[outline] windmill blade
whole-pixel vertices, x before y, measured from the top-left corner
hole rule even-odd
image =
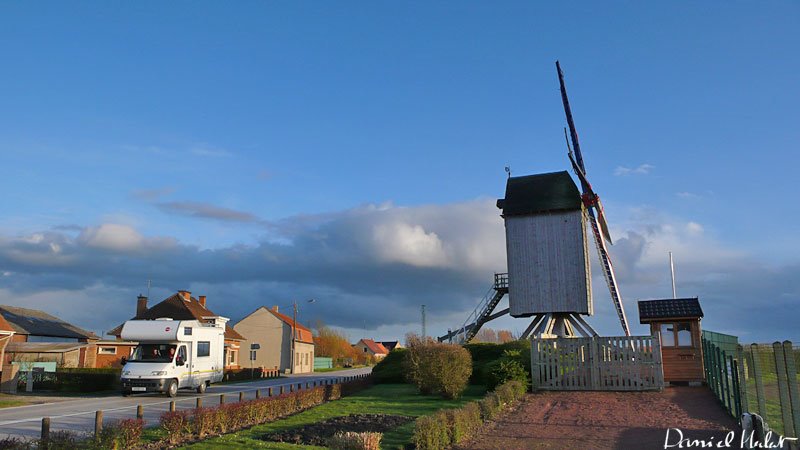
[[[604,211],[598,195],[593,190],[591,185],[572,154],[570,152],[569,157],[576,175],[578,176],[581,182],[584,194],[583,197],[587,207],[592,208],[597,211],[597,216],[602,234],[609,243],[613,245]]]
[[[597,249],[603,268],[603,273],[607,283],[612,301],[614,305],[624,332],[626,336],[630,336],[630,332],[627,319],[618,286],[612,262],[600,230],[599,222],[595,216],[590,214],[589,220],[594,236]]]
[[[594,206],[597,212],[598,220],[602,233],[604,237],[608,242],[608,243],[614,245],[610,234],[603,207],[599,197],[595,196],[596,202]]]

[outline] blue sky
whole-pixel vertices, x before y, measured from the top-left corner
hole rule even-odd
[[[0,8],[0,99],[0,191],[0,303],[36,305],[98,332],[127,318],[148,277],[154,280],[153,298],[186,287],[226,304],[220,312],[236,318],[262,304],[288,304],[293,298],[320,297],[307,314],[351,331],[388,339],[417,329],[419,303],[429,303],[429,327],[434,333],[456,325],[484,291],[493,271],[505,270],[502,225],[492,202],[503,195],[506,164],[517,175],[566,169],[563,116],[553,61],[562,61],[590,178],[603,198],[618,244],[614,247],[630,317],[635,318],[635,299],[667,296],[666,250],[675,251],[680,293],[702,296],[707,327],[753,340],[798,339],[796,321],[785,318],[800,305],[797,209],[792,207],[800,119],[798,3],[705,2],[538,5],[531,2],[351,3],[289,2],[133,4],[5,2]],[[598,328],[615,333],[603,281],[595,277]],[[85,307],[99,312],[88,318]]]

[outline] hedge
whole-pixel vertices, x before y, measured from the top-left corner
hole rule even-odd
[[[34,374],[34,391],[43,390],[65,392],[91,392],[113,390],[119,390],[121,369],[117,368],[60,368],[53,372]],[[19,388],[25,389],[26,374],[20,371]]]
[[[159,449],[170,448],[215,435],[229,433],[279,419],[362,390],[373,384],[369,376],[344,383],[320,386],[310,389],[304,389],[276,396],[225,404],[214,407],[166,412],[161,415],[159,425],[166,435],[162,441],[146,444],[141,439],[144,424],[142,420],[126,419],[112,422],[104,426],[100,436],[85,438],[80,434],[68,431],[52,431],[47,446],[48,450],[55,450],[80,448],[101,450],[110,449],[133,449],[138,448]],[[0,438],[0,448],[25,450],[45,448],[40,440],[29,440],[11,437]]]
[[[481,401],[468,403],[460,408],[441,410],[431,415],[421,417],[416,420],[413,440],[417,450],[437,450],[449,448],[452,446],[462,444],[475,436],[484,422],[490,420],[502,411],[510,407],[523,397],[527,389],[526,385],[519,381],[514,380],[497,387],[496,391],[488,393]]]
[[[530,341],[526,340],[509,341],[503,344],[485,343],[471,343],[464,346],[471,354],[473,362],[473,371],[470,380],[470,384],[474,384],[483,385],[488,387],[491,383],[490,379],[492,370],[496,368],[495,361],[499,360],[505,356],[506,352],[511,353],[519,352],[517,359],[527,373],[529,379],[530,377]]]
[[[406,348],[396,348],[374,366],[372,370],[372,376],[375,383],[379,384],[383,383],[388,384],[399,384],[407,382],[405,372],[403,366],[403,361],[407,352]]]

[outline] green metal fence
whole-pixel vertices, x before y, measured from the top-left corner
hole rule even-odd
[[[800,432],[800,391],[798,387],[798,374],[800,370],[800,348],[788,341],[763,344],[739,345],[737,337],[724,334],[704,331],[702,340],[704,356],[704,368],[708,385],[729,413],[737,418],[744,412],[756,413],[762,416],[773,430],[787,437],[797,437]]]

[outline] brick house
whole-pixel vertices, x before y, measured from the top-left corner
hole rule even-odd
[[[0,324],[0,330],[7,327],[13,331],[13,335],[6,337],[0,333],[0,338],[7,342],[3,352],[3,365],[9,364],[13,361],[48,361],[55,362],[62,367],[95,367],[96,359],[96,344],[99,340],[98,336],[92,333],[39,310],[4,305],[0,305],[0,316],[3,320]]]
[[[379,360],[385,357],[390,352],[380,343],[376,342],[373,340],[364,338],[359,341],[352,346],[360,352],[371,357],[375,360]]]
[[[189,320],[208,321],[208,318],[218,316],[207,307],[206,296],[191,297],[191,292],[182,290],[149,308],[147,307],[148,298],[140,295],[137,299],[136,314],[131,320],[154,320],[160,318],[170,318],[174,320]],[[224,350],[225,368],[227,370],[240,368],[240,355],[241,343],[246,339],[231,327],[226,325]],[[107,333],[118,338],[118,342],[122,342],[120,336],[123,324],[119,325]],[[116,360],[122,357],[128,355],[117,355]]]
[[[246,337],[241,346],[250,353],[244,363],[247,364],[251,356],[253,367],[272,369],[277,369],[282,372],[305,373],[313,372],[314,368],[315,346],[311,330],[296,322],[290,317],[279,312],[277,305],[270,309],[262,306],[233,325],[234,329],[242,333]],[[292,356],[292,329],[295,329],[294,350],[294,360]],[[252,344],[257,344],[260,348],[251,351]]]

